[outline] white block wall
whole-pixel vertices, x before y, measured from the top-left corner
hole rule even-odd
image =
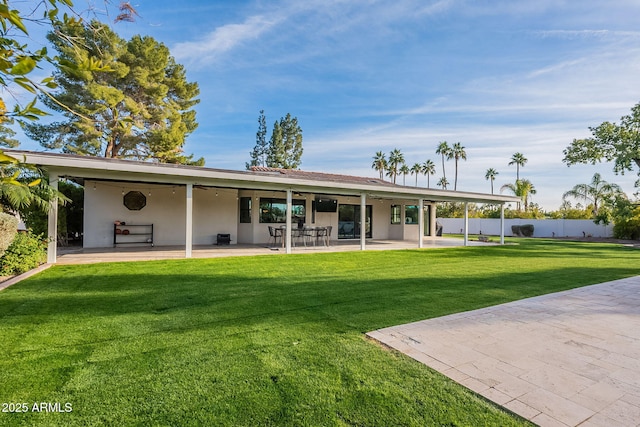
[[[505,224],[504,231],[506,236],[512,236],[511,225],[517,225],[532,224],[534,227],[534,237],[583,237],[586,235],[590,235],[594,237],[612,237],[613,224],[607,226],[595,224],[592,220],[546,219],[541,220],[523,219],[505,219]],[[477,234],[500,235],[500,219],[474,218],[469,218],[469,234]],[[456,234],[461,233],[464,227],[464,218],[438,218],[437,221],[443,225],[443,233],[450,234]]]

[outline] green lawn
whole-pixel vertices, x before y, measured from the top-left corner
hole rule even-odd
[[[0,412],[0,425],[130,426],[169,425],[361,425],[443,425],[448,426],[521,425],[525,423],[415,361],[364,338],[364,331],[496,304],[527,297],[639,274],[640,251],[615,245],[522,239],[520,245],[378,252],[335,253],[103,264],[54,267],[0,293],[0,403],[27,403],[30,412],[23,414]],[[71,413],[31,413],[35,402],[71,403]]]

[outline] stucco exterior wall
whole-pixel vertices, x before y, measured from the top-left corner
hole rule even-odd
[[[193,191],[193,243],[196,245],[208,245],[216,243],[217,238],[217,234],[230,234],[232,244],[238,243],[238,228],[239,216],[238,191],[231,189],[199,188],[195,187]]]
[[[85,180],[85,215],[84,248],[113,247],[113,223],[117,220],[124,221],[128,224],[154,224],[154,244],[158,246],[184,245],[186,232],[186,188],[182,186],[125,183]],[[239,190],[195,186],[193,190],[193,245],[215,245],[217,233],[231,234],[231,243],[265,244],[269,242],[268,225],[278,226],[282,225],[260,223],[259,198],[287,198],[283,192]],[[404,206],[418,204],[415,200],[389,200],[368,198],[366,204],[372,206],[372,233],[374,239],[418,240],[418,224],[390,224],[390,209],[392,204],[401,205],[404,219]],[[292,197],[297,200],[306,199],[306,224],[312,226],[332,226],[331,240],[338,240],[338,212],[311,212],[315,194],[299,194]],[[138,211],[131,211],[123,205],[123,195],[130,191],[141,191],[146,197],[146,206]],[[240,197],[252,197],[251,223],[240,223],[239,201]],[[341,204],[360,205],[360,197],[331,196]]]
[[[367,204],[372,205],[372,223],[373,227],[372,232],[373,239],[389,239],[390,225],[390,207],[391,203],[387,200],[382,200],[373,199],[367,200]]]
[[[177,186],[107,182],[86,180],[85,185],[84,218],[84,248],[113,247],[113,224],[115,220],[124,221],[128,224],[154,224],[154,245],[184,245],[186,232],[186,190],[184,186]],[[230,233],[233,244],[237,242],[237,219],[238,215],[237,190],[217,190],[218,197],[214,188],[206,189],[194,188],[193,195],[193,244],[214,244],[216,233]],[[138,211],[129,210],[123,203],[123,195],[130,191],[141,191],[146,197],[146,206]]]

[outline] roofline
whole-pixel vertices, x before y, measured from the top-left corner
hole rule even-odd
[[[147,182],[185,185],[187,184],[255,190],[282,191],[291,190],[305,192],[354,196],[362,194],[376,198],[399,198],[422,199],[438,202],[446,202],[513,203],[520,202],[520,197],[435,189],[384,184],[339,182],[317,179],[307,179],[275,174],[270,172],[241,171],[172,164],[153,163],[129,160],[102,158],[57,153],[16,150],[2,150],[7,154],[61,176],[66,176],[90,179],[115,179],[124,181]]]

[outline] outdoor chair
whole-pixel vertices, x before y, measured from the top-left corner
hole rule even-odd
[[[327,229],[324,227],[320,228],[318,228],[316,232],[316,242],[315,240],[316,244],[318,240],[322,241],[322,245],[326,245],[326,241]]]
[[[317,235],[315,234],[320,231],[318,231],[313,228],[307,227],[305,227],[302,232],[303,234],[303,239],[305,247],[306,247],[307,241],[312,242],[315,247],[317,241],[312,238]]]
[[[273,246],[277,246],[277,240],[279,237],[282,241],[282,229],[271,227],[273,226],[268,226],[269,233],[270,237],[270,241],[269,241],[271,244],[271,238],[273,241]]]
[[[316,240],[321,240],[323,245],[325,246],[329,246],[329,238],[331,231],[332,226],[328,226],[317,229]]]

